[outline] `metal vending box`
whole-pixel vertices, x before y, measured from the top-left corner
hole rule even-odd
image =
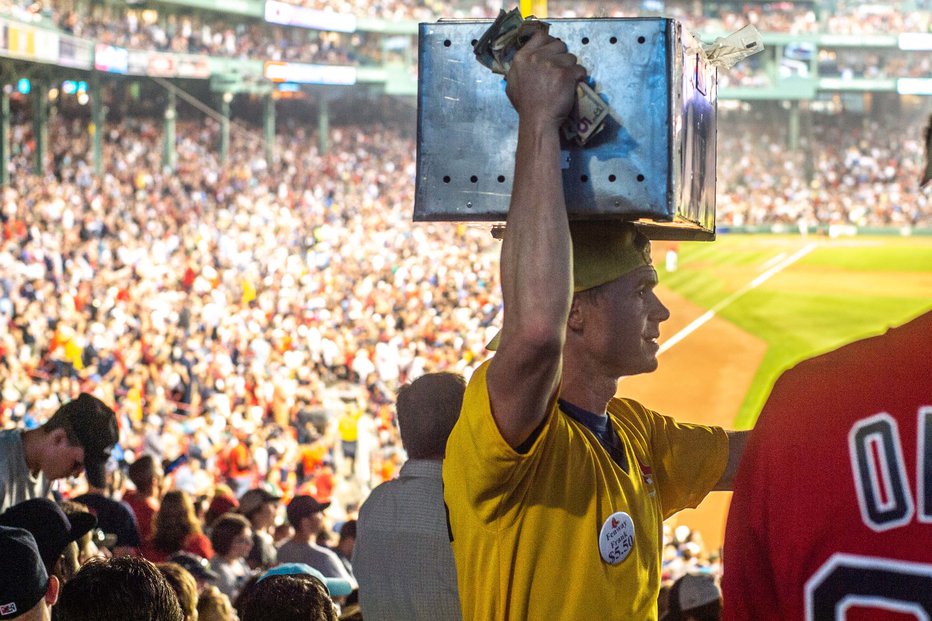
[[[583,147],[563,141],[563,174],[568,213],[574,219],[635,219],[652,239],[709,240],[715,239],[716,69],[707,64],[699,42],[677,21],[666,18],[549,19],[551,34],[562,39],[588,70],[595,88],[617,114],[607,119],[604,130]],[[506,96],[504,79],[477,62],[472,46],[493,22],[486,20],[456,20],[419,24],[418,130],[415,221],[505,221],[509,208],[519,118]]]

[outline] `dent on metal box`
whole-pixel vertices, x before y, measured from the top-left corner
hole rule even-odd
[[[564,190],[571,219],[636,219],[653,239],[714,240],[716,137],[716,72],[698,51],[699,44],[678,21],[666,18],[549,19],[551,34],[562,39],[588,70],[595,88],[615,111],[620,123],[610,117],[604,130],[583,147],[563,142]],[[505,221],[511,193],[518,118],[506,95],[504,79],[480,64],[473,55],[473,44],[492,22],[483,20],[456,20],[420,24],[417,170],[414,221]]]

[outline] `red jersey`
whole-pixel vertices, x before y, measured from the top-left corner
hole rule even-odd
[[[881,336],[860,341],[802,363],[779,379],[750,437],[737,478],[725,536],[723,589],[725,620],[880,620],[929,619],[932,612],[932,350],[932,311]]]

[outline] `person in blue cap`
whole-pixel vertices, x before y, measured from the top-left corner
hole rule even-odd
[[[249,594],[243,613],[243,621],[261,621],[272,619],[279,621],[337,621],[338,617],[337,609],[332,598],[347,596],[352,592],[353,588],[349,581],[341,578],[326,577],[317,570],[303,563],[287,563],[272,568],[263,573]]]

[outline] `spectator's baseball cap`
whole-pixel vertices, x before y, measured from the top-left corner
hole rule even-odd
[[[672,586],[669,593],[668,612],[663,616],[664,621],[675,621],[684,617],[682,613],[716,602],[722,597],[722,593],[713,574],[702,574],[688,573],[679,578]]]
[[[47,569],[52,568],[70,542],[76,541],[95,527],[97,523],[96,516],[83,512],[72,515],[70,519],[56,503],[47,498],[34,498],[14,505],[0,515],[0,525],[25,529],[33,535],[43,563]]]
[[[67,416],[68,423],[84,450],[84,459],[85,475],[90,485],[99,488],[106,487],[107,462],[110,458],[113,447],[119,440],[119,432],[116,417],[112,409],[95,397],[87,393],[81,393],[78,398],[63,405],[59,410]]]
[[[173,554],[167,560],[177,564],[189,572],[197,580],[209,582],[213,584],[219,579],[219,575],[210,567],[210,562],[205,558],[193,553],[181,551]]]
[[[328,592],[331,597],[337,597],[350,595],[353,590],[353,586],[347,579],[332,577],[326,577],[318,570],[304,563],[288,563],[276,566],[269,569],[262,574],[257,581],[257,583],[271,576],[304,575],[310,576],[318,580],[327,588]]]
[[[41,558],[35,539],[29,531],[19,528],[0,526],[0,619],[5,620],[18,618],[33,609],[47,592],[49,577]]]
[[[316,499],[309,495],[300,495],[293,498],[287,507],[286,511],[289,523],[293,526],[297,527],[302,519],[323,511],[330,506],[330,503],[319,503]]]
[[[264,504],[270,502],[276,502],[282,498],[282,495],[270,485],[263,485],[263,486],[246,491],[239,499],[238,513],[248,517],[257,510]]]
[[[586,291],[610,282],[639,267],[652,264],[649,239],[632,223],[613,220],[604,221],[571,221],[570,226],[573,257],[573,278],[574,292]],[[501,337],[498,332],[485,348],[495,351]]]

